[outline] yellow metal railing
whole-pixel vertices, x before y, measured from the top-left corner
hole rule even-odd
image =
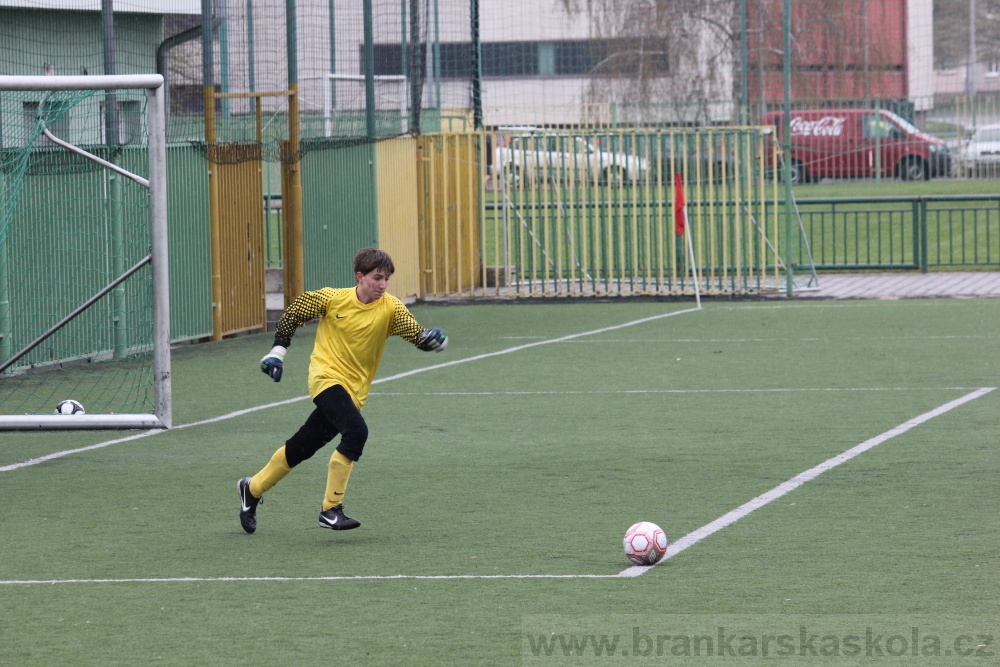
[[[282,247],[286,255],[282,261],[285,286],[285,302],[289,303],[303,291],[302,225],[301,210],[301,176],[299,160],[299,121],[297,83],[290,83],[288,90],[219,93],[211,86],[204,87],[205,113],[205,136],[211,168],[208,175],[212,278],[213,341],[234,333],[266,328],[264,223],[262,171],[263,153],[263,98],[288,98],[289,139],[281,141],[283,154],[282,185]],[[244,100],[253,104],[254,133],[239,140],[220,140],[216,101]]]
[[[735,128],[571,131],[516,128],[495,133],[439,134],[421,136],[417,154],[423,296],[611,296],[694,294],[693,273],[682,238],[675,234],[676,225],[674,173],[681,173],[687,208],[687,233],[691,233],[702,294],[745,294],[774,290],[780,284],[777,189],[768,174],[775,161],[774,143],[764,128]]]

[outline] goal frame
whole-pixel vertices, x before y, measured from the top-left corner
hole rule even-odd
[[[150,414],[16,415],[0,415],[0,431],[13,430],[143,429],[170,428],[172,424],[168,243],[167,234],[167,187],[165,107],[162,74],[141,74],[136,75],[52,76],[0,75],[0,91],[144,90],[147,98],[147,141],[149,168],[148,190],[149,194],[150,256],[140,264],[148,262],[151,268],[152,310],[152,356],[154,399],[154,412]],[[128,276],[122,275],[75,311],[74,315],[93,303],[111,287]],[[68,320],[64,319],[30,346],[13,357],[20,356]],[[76,147],[67,147],[110,168],[114,167]],[[142,177],[126,174],[141,183]],[[138,264],[129,271],[137,270]]]
[[[365,75],[355,75],[332,73],[328,73],[323,76],[323,104],[324,134],[327,138],[333,135],[333,115],[336,110],[334,106],[334,85],[339,81],[365,83],[367,79]],[[408,104],[406,93],[407,77],[403,75],[374,75],[373,82],[399,83],[403,88],[403,93],[400,97],[400,106],[398,110],[400,114],[403,134],[409,133]]]

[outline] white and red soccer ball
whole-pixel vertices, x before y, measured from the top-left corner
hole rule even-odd
[[[624,551],[629,560],[636,565],[652,565],[660,561],[666,553],[668,545],[668,540],[663,530],[654,523],[642,521],[634,524],[627,531],[623,540]]]

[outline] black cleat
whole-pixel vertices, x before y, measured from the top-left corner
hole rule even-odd
[[[340,504],[319,514],[319,527],[328,528],[334,530],[349,530],[360,526],[360,521],[346,516],[343,509],[343,505]]]
[[[249,489],[251,477],[246,477],[239,480],[237,486],[241,504],[241,508],[239,514],[240,521],[243,528],[247,533],[254,533],[256,529],[256,518],[255,514],[257,506],[261,501],[261,498],[254,497]]]

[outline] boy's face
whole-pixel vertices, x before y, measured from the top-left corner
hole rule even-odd
[[[383,269],[378,268],[366,274],[359,272],[356,273],[356,279],[358,283],[356,290],[359,301],[365,304],[371,303],[380,298],[387,288],[390,275]]]

